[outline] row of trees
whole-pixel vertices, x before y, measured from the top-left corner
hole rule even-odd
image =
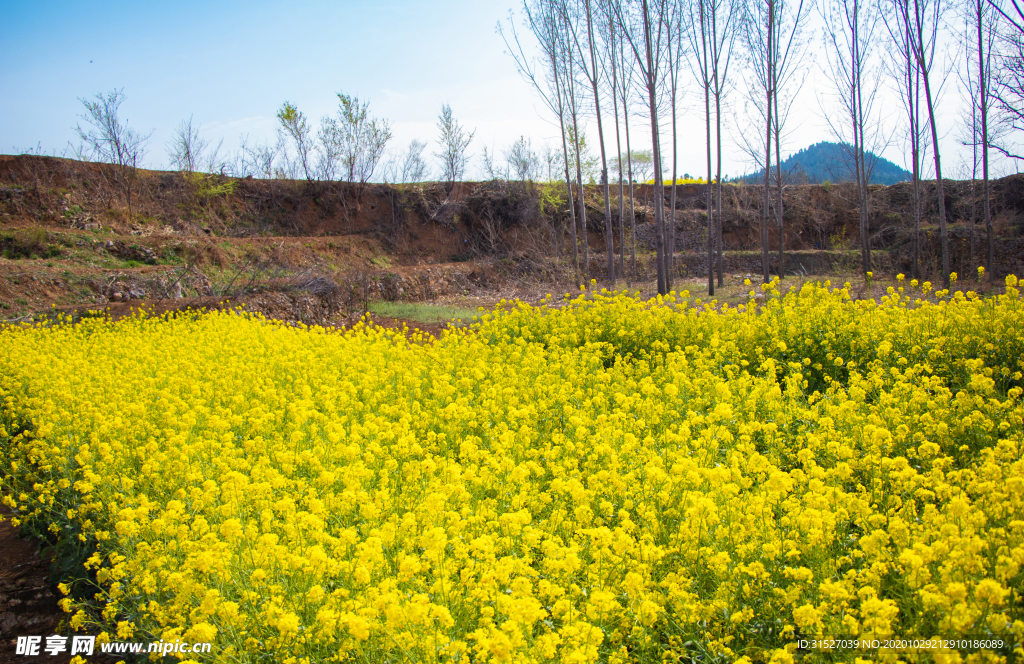
[[[823,20],[824,71],[834,86],[825,116],[837,137],[847,146],[856,184],[862,268],[871,270],[870,183],[876,155],[892,142],[896,130],[886,132],[878,99],[887,81],[904,102],[903,119],[898,123],[911,149],[914,201],[914,273],[918,274],[926,153],[933,163],[941,248],[941,269],[948,283],[950,271],[947,220],[935,107],[947,74],[937,59],[944,44],[959,44],[968,57],[961,71],[971,116],[968,143],[982,169],[982,194],[990,273],[994,246],[989,187],[989,149],[994,148],[1010,159],[1023,159],[1008,147],[1024,126],[1024,48],[1021,37],[1024,13],[1016,0],[1006,8],[992,0],[896,0],[734,0],[524,0],[524,22],[539,47],[540,57],[529,57],[512,20],[499,27],[523,77],[532,84],[560,127],[575,265],[577,228],[586,229],[582,170],[579,165],[584,120],[595,120],[604,190],[606,258],[610,282],[615,283],[609,167],[605,146],[609,121],[615,129],[616,155],[630,156],[630,120],[637,105],[643,106],[655,164],[669,163],[673,184],[678,178],[678,110],[685,97],[684,68],[701,91],[687,101],[703,105],[708,181],[719,184],[707,193],[708,291],[715,294],[714,265],[718,267],[718,285],[722,284],[722,193],[723,115],[728,95],[738,93],[748,118],[760,119],[761,139],[739,130],[737,143],[764,173],[761,235],[763,279],[769,281],[769,229],[774,220],[779,239],[778,273],[785,271],[782,148],[793,103],[807,75],[808,21],[815,9]],[[672,289],[676,186],[669,191],[668,218],[663,204],[655,205],[655,243],[659,293]],[[632,182],[630,164],[618,157],[620,274],[624,268],[623,181]],[[943,29],[954,10],[965,20],[963,33],[944,36]],[[654,169],[655,201],[665,201],[662,172]],[[663,137],[669,140],[671,159],[663,154]],[[587,243],[583,242],[583,266],[588,266]],[[997,113],[999,131],[993,132],[993,113]]]
[[[311,181],[342,181],[366,183],[376,174],[386,182],[426,182],[432,171],[424,154],[428,144],[418,139],[411,141],[407,150],[384,159],[386,147],[392,136],[388,122],[371,117],[368,103],[340,93],[337,116],[321,118],[318,131],[314,134],[308,118],[291,103],[285,102],[277,113],[279,131],[277,144],[253,142],[242,136],[239,149],[233,154],[224,154],[222,141],[215,145],[202,136],[192,117],[179,123],[166,149],[170,165],[190,178],[209,173],[245,177],[304,179]],[[81,140],[75,155],[81,159],[102,161],[115,165],[115,179],[124,192],[131,217],[134,186],[151,134],[141,134],[120,117],[120,108],[126,98],[122,89],[80,100],[85,111],[75,128]],[[501,153],[505,163],[496,165],[495,155],[484,148],[483,159],[488,178],[527,181],[542,179],[553,180],[562,154],[548,145],[542,155],[533,149],[531,140],[523,136]],[[438,117],[438,151],[433,155],[441,164],[441,179],[450,184],[463,179],[470,157],[469,147],[475,132],[467,132],[454,117],[450,105],[444,105]],[[581,151],[570,156],[573,161],[579,159],[583,174],[593,183],[596,161],[590,153],[584,135],[578,141]],[[637,176],[642,180],[650,175],[653,164],[652,151],[636,150],[631,153]]]
[[[377,172],[392,134],[388,121],[371,117],[368,102],[362,102],[356,97],[338,93],[339,106],[336,117],[323,117],[315,134],[307,116],[291,103],[285,102],[276,114],[280,130],[276,144],[251,142],[243,136],[239,150],[233,155],[222,155],[223,141],[214,146],[201,135],[191,117],[178,125],[167,147],[167,155],[172,166],[189,177],[204,172],[242,177],[291,178],[303,177],[312,182],[339,180],[366,184]],[[115,179],[124,192],[130,219],[132,215],[132,194],[151,134],[144,134],[130,128],[120,115],[120,108],[125,99],[124,90],[114,90],[106,94],[97,94],[94,99],[80,99],[85,111],[75,129],[81,140],[74,154],[81,159],[103,161],[115,165]],[[467,132],[454,117],[450,105],[444,104],[438,118],[438,152],[433,153],[441,165],[441,176],[450,186],[464,177],[474,132]],[[427,180],[430,169],[424,156],[426,142],[413,140],[406,151],[389,159],[383,166],[385,181],[419,182]],[[512,146],[519,161],[529,160],[531,153],[520,148],[526,141],[521,138],[520,147]],[[288,144],[294,149],[294,157],[289,153]]]

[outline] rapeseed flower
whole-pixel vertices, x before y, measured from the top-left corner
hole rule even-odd
[[[469,327],[411,345],[402,334],[364,324],[348,331],[286,325],[240,311],[146,317],[0,330],[0,440],[5,501],[26,530],[47,535],[76,567],[61,587],[72,628],[132,639],[211,641],[216,653],[241,661],[371,661],[660,662],[667,652],[685,660],[795,661],[798,639],[959,637],[1003,641],[991,661],[1007,661],[1024,637],[1019,588],[1024,587],[1024,338],[1024,311],[1014,279],[993,298],[944,291],[916,305],[898,291],[869,301],[851,300],[849,289],[811,284],[785,294],[766,283],[764,306],[738,309],[692,300],[686,291],[649,301],[592,289],[560,309],[507,302]],[[871,650],[828,654],[844,661],[891,658],[891,653]],[[922,659],[939,653],[900,653]]]

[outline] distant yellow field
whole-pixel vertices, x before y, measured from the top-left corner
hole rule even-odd
[[[876,301],[852,301],[845,289],[816,284],[780,295],[771,284],[763,307],[717,309],[683,294],[642,302],[621,294],[586,292],[562,308],[510,303],[437,340],[414,344],[400,333],[362,326],[348,332],[289,326],[238,311],[0,330],[0,474],[16,523],[53,541],[64,564],[70,624],[101,639],[211,641],[210,661],[660,662],[664,661],[921,660],[944,657],[926,643],[902,648],[898,639],[970,639],[944,651],[951,662],[980,651],[993,662],[1024,655],[1024,389],[1024,303],[1011,276],[1002,295],[929,293],[908,285]],[[862,646],[825,651],[815,639],[857,639]]]

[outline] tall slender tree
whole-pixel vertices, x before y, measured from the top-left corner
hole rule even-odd
[[[774,208],[779,240],[779,261],[778,272],[781,279],[785,266],[785,243],[784,210],[782,196],[784,181],[781,165],[781,144],[788,115],[803,79],[796,80],[805,64],[803,55],[807,42],[802,34],[812,5],[802,0],[750,0],[745,7],[743,35],[748,51],[755,88],[765,101],[761,108],[755,96],[752,100],[765,121],[764,195],[762,221],[762,266],[764,279],[769,279],[768,234],[770,199],[769,191],[772,177],[772,144],[774,138],[776,199]]]
[[[997,113],[992,117],[993,123],[989,125],[990,146],[1006,158],[1012,160],[1018,165],[1024,161],[1024,154],[1014,142],[1014,138],[1019,138],[1024,130],[1024,0],[988,0],[989,5],[998,12],[1002,24],[999,52],[993,85],[990,92]]]
[[[716,150],[717,162],[715,179],[716,209],[717,218],[715,223],[718,253],[717,259],[718,287],[724,286],[724,253],[722,203],[722,101],[725,95],[729,69],[739,21],[738,16],[740,5],[739,0],[706,0],[709,4],[710,29],[709,52],[711,71],[712,91],[715,101],[716,135]]]
[[[551,0],[535,0],[523,4],[527,24],[540,46],[547,76],[542,75],[526,55],[515,29],[511,15],[509,21],[512,40],[507,39],[500,23],[498,28],[515,61],[520,74],[535,88],[548,108],[554,112],[558,120],[561,139],[573,251],[574,272],[578,282],[580,278],[576,232],[575,207],[569,163],[569,153],[566,128],[567,118],[562,80],[566,74],[565,57],[566,45],[560,16]],[[555,233],[556,255],[558,252],[558,229]]]
[[[778,273],[781,280],[785,274],[785,239],[784,216],[784,175],[782,171],[781,148],[786,123],[795,97],[804,82],[798,75],[804,70],[804,56],[808,42],[802,34],[813,4],[800,0],[794,5],[792,0],[779,0],[779,14],[775,24],[778,31],[774,43],[777,50],[774,58],[775,70],[773,76],[773,126],[776,157],[775,161],[776,205],[776,221],[779,237],[779,258]]]
[[[577,184],[580,231],[583,250],[583,261],[582,276],[584,281],[589,280],[589,240],[588,236],[584,186],[582,166],[583,156],[581,145],[581,128],[579,120],[579,106],[578,102],[579,84],[575,76],[574,63],[575,59],[571,55],[567,37],[566,48],[563,54],[565,66],[564,75],[561,79],[563,87],[563,94],[568,101],[569,115],[571,119],[570,139],[575,161]],[[564,12],[560,12],[561,24],[564,35],[568,35],[568,27]]]
[[[606,260],[610,283],[615,286],[614,241],[612,227],[610,199],[610,188],[603,128],[603,120],[600,103],[600,70],[597,59],[597,46],[594,27],[595,17],[591,0],[583,0],[582,7],[574,7],[567,0],[560,3],[565,21],[566,28],[574,50],[574,55],[578,60],[578,70],[590,85],[597,126],[602,169],[602,181],[604,192]],[[578,25],[582,17],[584,25]]]
[[[763,107],[759,105],[755,96],[751,96],[755,108],[763,110],[765,143],[763,164],[764,174],[761,232],[762,276],[764,284],[770,282],[769,245],[768,229],[770,216],[770,178],[772,155],[772,106],[775,82],[777,26],[777,4],[782,0],[751,0],[745,5],[744,26],[743,34],[750,64],[749,69],[755,82],[751,87],[756,88],[763,95],[764,103]]]
[[[671,292],[675,271],[676,219],[677,184],[678,176],[678,138],[677,103],[683,87],[681,77],[682,62],[686,58],[687,44],[685,25],[685,0],[670,0],[664,17],[665,25],[666,75],[671,118],[672,154],[672,183],[670,193],[670,216],[667,222],[666,251],[667,267],[667,287]]]
[[[715,292],[714,272],[717,235],[715,231],[712,186],[713,175],[712,162],[711,115],[712,75],[711,52],[712,48],[711,19],[712,10],[709,0],[694,0],[689,3],[687,21],[689,28],[686,33],[690,46],[690,68],[698,82],[702,86],[705,116],[706,155],[707,163],[707,272],[709,296],[714,296]]]
[[[629,126],[634,88],[635,61],[631,57],[627,57],[625,46],[625,39],[620,38],[618,42],[619,48],[619,61],[621,65],[622,78],[620,88],[623,110],[624,131],[626,143],[626,156],[627,176],[629,192],[630,225],[631,273],[634,279],[637,277],[636,254],[635,199],[633,168],[633,154],[631,148]]]
[[[921,118],[921,74],[915,59],[908,1],[902,0],[889,0],[881,16],[890,36],[888,64],[887,68],[896,85],[902,99],[906,113],[906,135],[910,146],[911,158],[914,240],[913,246],[912,277],[921,279],[920,227],[923,211],[921,178],[927,141]]]
[[[624,192],[622,154],[619,117],[619,100],[618,89],[620,85],[619,68],[619,49],[617,45],[618,40],[614,20],[614,16],[605,2],[607,25],[607,46],[606,50],[611,71],[611,87],[615,125],[618,192],[618,211],[619,233],[619,273],[625,275],[624,255],[625,251],[624,216]]]
[[[834,121],[826,112],[826,118],[842,144],[847,145],[857,188],[858,222],[863,273],[871,270],[869,190],[868,185],[877,159],[873,154],[880,151],[876,145],[881,121],[874,114],[874,105],[880,85],[879,67],[872,66],[872,52],[876,42],[879,14],[866,0],[828,0],[821,9],[825,25],[826,59],[829,77],[836,86],[836,98],[846,121]]]
[[[651,126],[654,169],[655,227],[655,239],[658,293],[668,294],[668,282],[666,254],[664,210],[664,191],[661,168],[662,158],[658,112],[658,95],[661,82],[663,49],[666,37],[664,28],[667,11],[667,0],[641,0],[639,8],[618,2],[614,6],[616,19],[634,57],[646,94]]]
[[[972,108],[972,147],[976,156],[979,152],[982,169],[982,203],[987,239],[986,266],[989,274],[994,277],[994,237],[992,221],[989,164],[990,137],[989,132],[989,117],[993,104],[992,88],[994,80],[993,57],[999,20],[1003,15],[987,0],[968,0],[966,28],[964,36],[968,54],[968,60],[964,80],[968,88],[968,95]],[[971,243],[973,263],[973,246],[974,238],[972,229]]]
[[[931,153],[934,161],[940,230],[941,262],[942,279],[944,286],[948,287],[950,283],[950,263],[946,206],[941,170],[941,163],[935,103],[937,90],[933,90],[932,75],[942,19],[946,6],[943,0],[893,0],[899,13],[906,16],[912,54],[915,63],[920,74],[931,137]]]

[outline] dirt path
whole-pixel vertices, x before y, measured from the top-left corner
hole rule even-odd
[[[16,644],[18,636],[41,636],[45,644],[45,637],[56,633],[67,635],[67,630],[59,630],[60,623],[68,617],[57,604],[60,594],[56,587],[50,584],[50,561],[43,558],[35,544],[17,537],[17,530],[6,520],[0,524],[0,664],[26,663],[35,661],[67,664],[71,658],[67,653],[54,656],[44,654],[38,657],[30,657],[16,654]],[[10,512],[4,507],[5,518]]]

